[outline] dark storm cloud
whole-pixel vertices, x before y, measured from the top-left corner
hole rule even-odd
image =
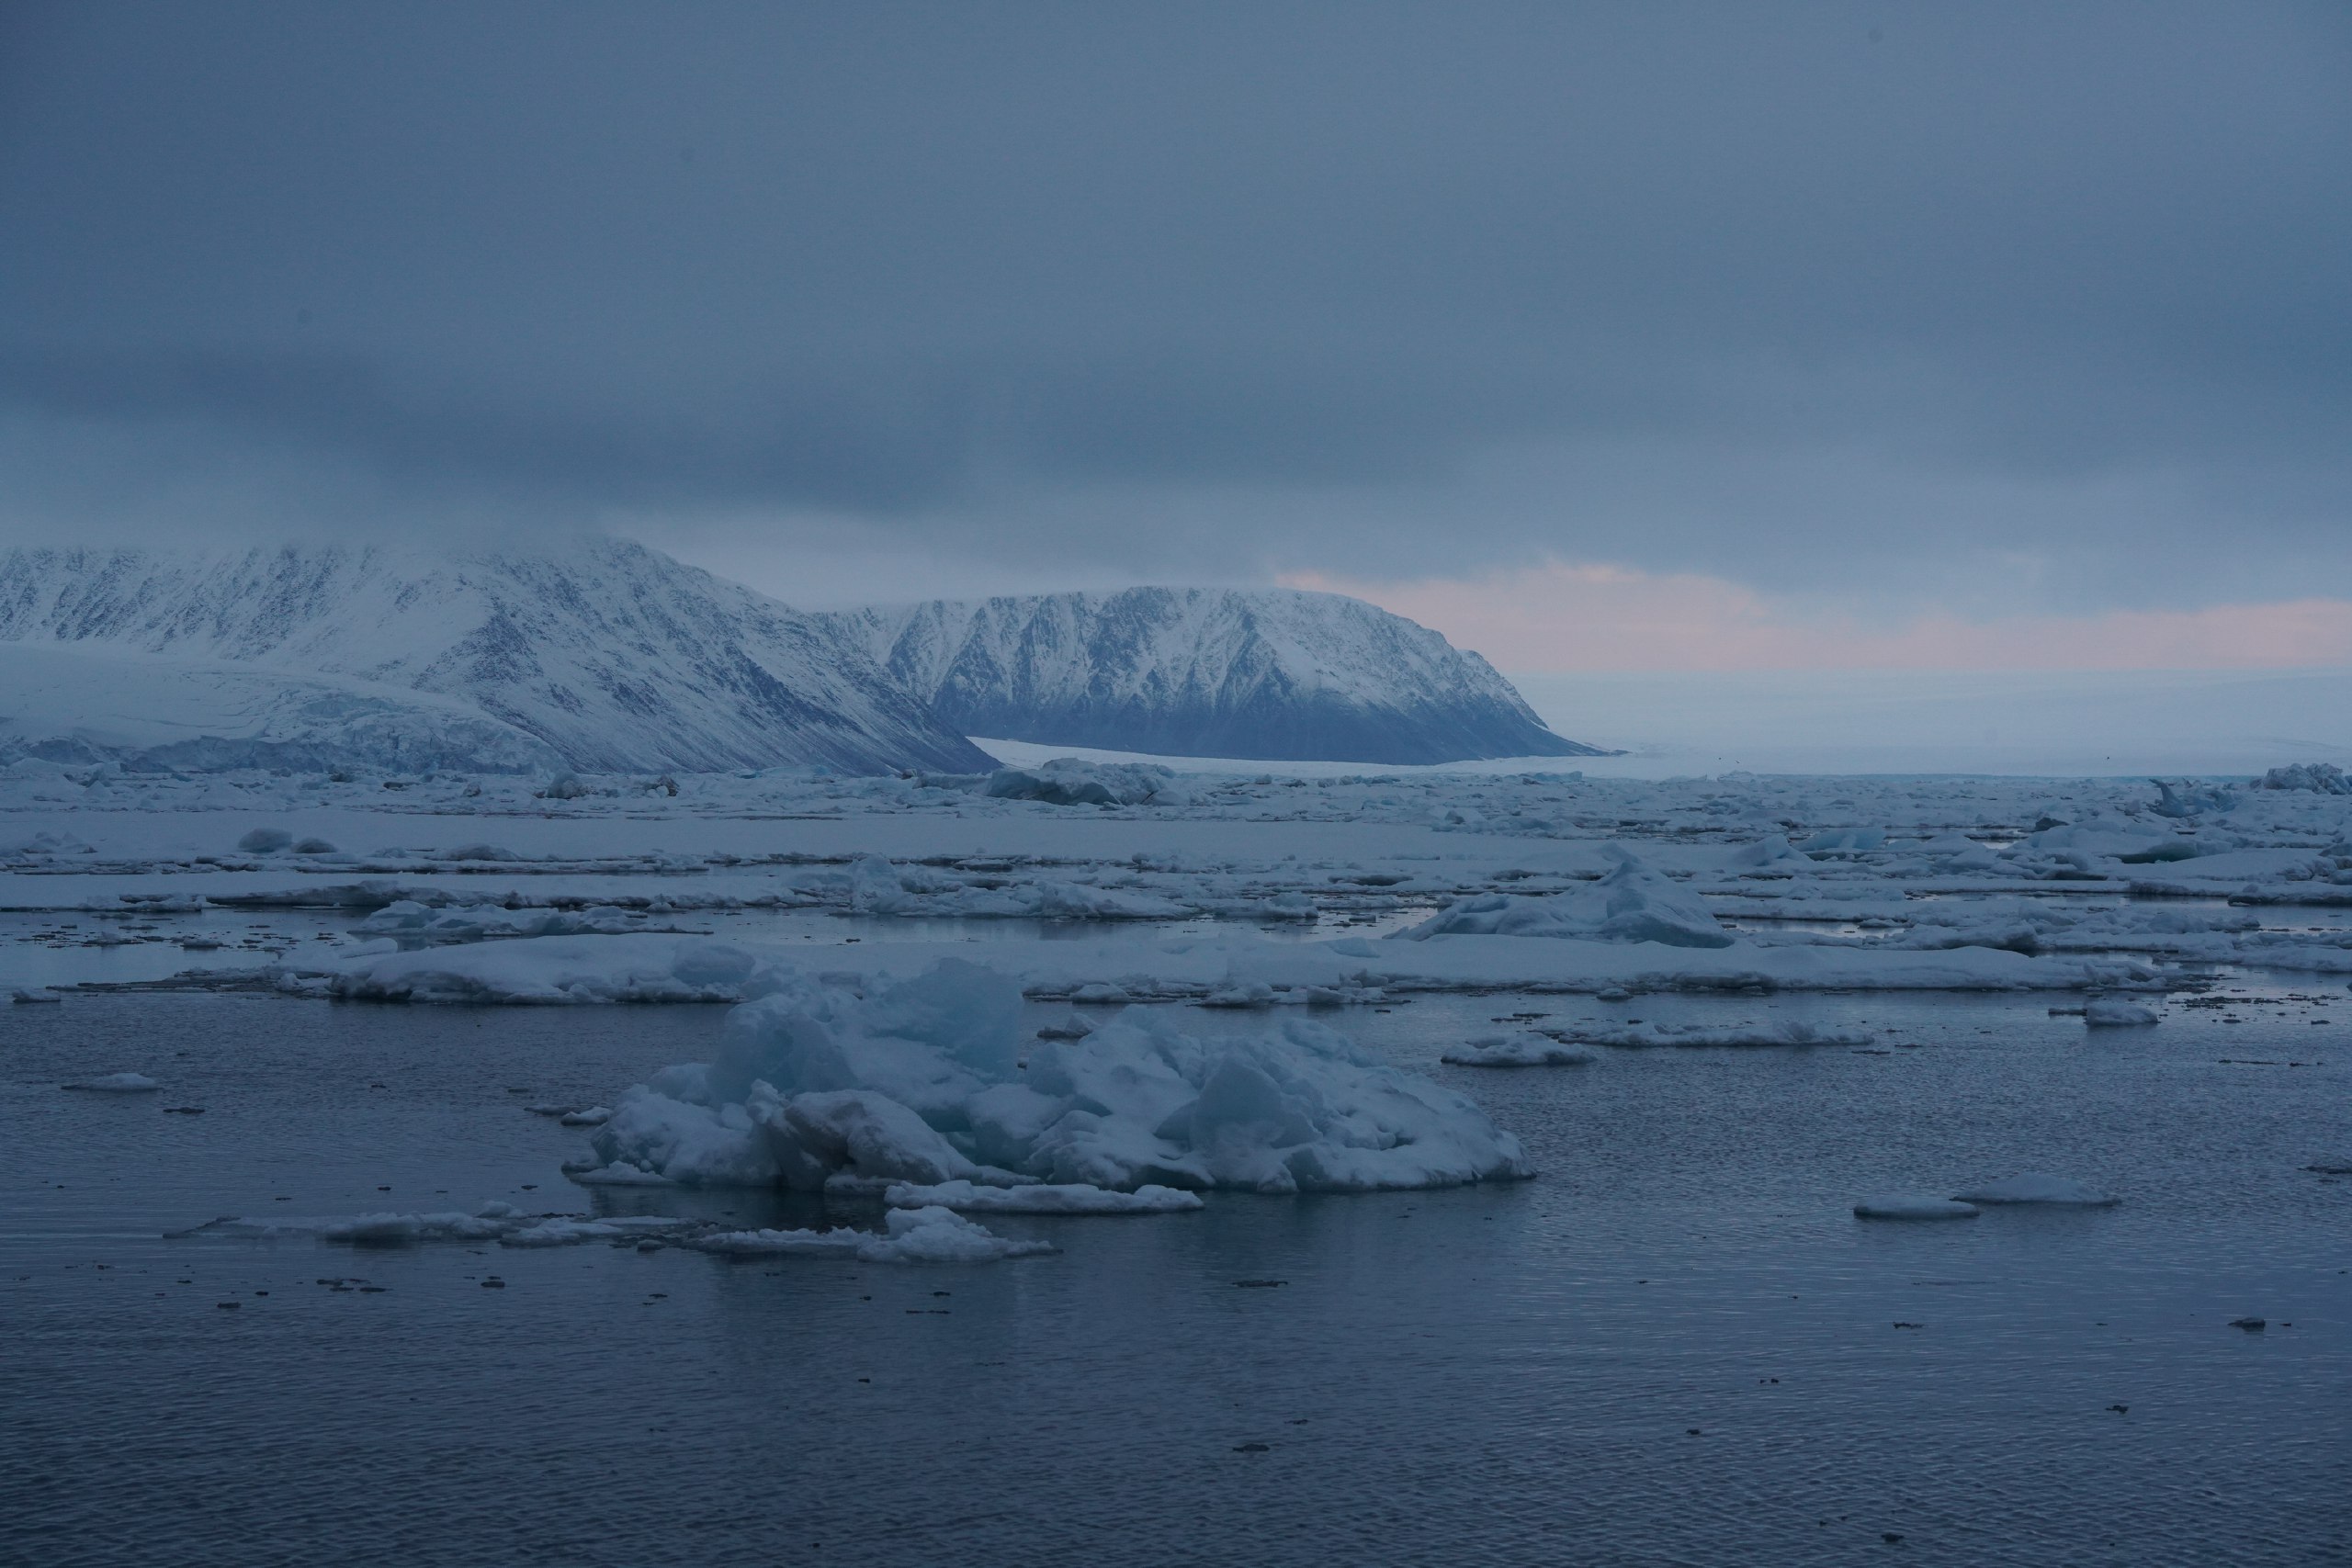
[[[2336,5],[1387,6],[120,6],[85,3],[0,12],[0,394],[17,527],[220,491],[245,514],[272,495],[395,522],[461,513],[786,516],[802,509],[968,552],[1178,573],[1296,566],[1409,573],[1560,555],[1796,582],[1836,570],[1891,581],[1931,560],[2026,558],[2123,597],[2179,598],[2240,583],[2352,592],[2352,13]],[[2227,570],[2166,564],[2220,531],[2234,539]]]

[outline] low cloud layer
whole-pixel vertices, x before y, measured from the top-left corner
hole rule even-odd
[[[12,475],[0,527],[20,536],[621,526],[762,575],[803,547],[838,566],[825,596],[1319,572],[1389,581],[1524,570],[1554,561],[1712,577],[1771,595],[1831,590],[1897,615],[2092,615],[2352,593],[2352,18],[2341,6],[13,6],[0,29],[0,455]]]

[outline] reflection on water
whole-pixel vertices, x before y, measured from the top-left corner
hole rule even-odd
[[[2352,1150],[2345,1067],[2312,1000],[2172,1012],[2160,1029],[2091,1032],[2034,998],[1431,998],[1340,1019],[1372,1048],[1475,1094],[1536,1154],[1543,1179],[1492,1189],[1297,1201],[1218,1195],[1203,1213],[1134,1220],[994,1219],[991,1228],[1053,1239],[1058,1257],[969,1269],[450,1246],[388,1253],[159,1235],[212,1213],[340,1213],[478,1203],[702,1213],[751,1224],[871,1217],[758,1194],[582,1193],[555,1173],[579,1137],[520,1109],[528,1100],[598,1100],[665,1063],[707,1055],[720,1009],[434,1010],[170,994],[87,998],[2,1014],[0,1314],[1,1488],[23,1562],[502,1563],[1848,1562],[2340,1562],[2352,1531],[2352,1185],[2300,1168]],[[1498,1073],[1433,1066],[1440,1050],[1504,1015],[1549,1010],[1549,1021],[1801,1017],[1877,1031],[1871,1049],[1609,1052],[1592,1067]],[[1944,1226],[1863,1225],[1846,1209],[1876,1190],[1941,1191],[2023,1168],[2084,1177],[2126,1196],[2109,1212],[1997,1213]],[[111,1100],[60,1093],[64,1079],[118,1069],[163,1077],[164,1094]],[[1204,1033],[1254,1025],[1191,1012]]]

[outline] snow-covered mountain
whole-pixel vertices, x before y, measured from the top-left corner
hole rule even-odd
[[[1180,756],[1422,763],[1499,757],[1600,754],[1550,732],[1510,685],[1482,659],[1416,623],[1345,596],[1299,591],[1138,588],[1116,592],[1004,597],[840,612],[831,618],[903,684],[929,702],[944,722],[967,735]]]
[[[631,543],[598,537],[544,553],[336,546],[187,554],[121,549],[16,549],[0,554],[0,643],[78,643],[179,660],[234,661],[306,676],[333,675],[456,698],[549,747],[573,768],[605,771],[818,765],[863,773],[909,766],[973,772],[993,764],[831,624]]]
[[[315,773],[343,767],[412,773],[439,769],[487,774],[563,772],[565,760],[548,744],[458,698],[334,675],[308,675],[262,665],[159,658],[85,643],[0,643],[0,765],[28,758],[60,764],[117,762],[135,772],[276,769]]]

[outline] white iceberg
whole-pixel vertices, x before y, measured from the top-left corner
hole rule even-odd
[[[879,987],[870,998],[804,978],[731,1014],[718,1062],[671,1068],[617,1098],[612,1119],[593,1133],[594,1169],[620,1166],[696,1185],[779,1185],[813,1191],[836,1179],[1013,1186],[1023,1179],[1132,1190],[1147,1185],[1280,1192],[1421,1188],[1531,1175],[1521,1146],[1464,1097],[1374,1060],[1330,1029],[1296,1018],[1257,1038],[1203,1039],[1180,1032],[1167,1014],[1129,1010],[1078,1041],[1035,1042],[1023,1024],[1020,990],[983,965],[946,959],[915,979]]]

